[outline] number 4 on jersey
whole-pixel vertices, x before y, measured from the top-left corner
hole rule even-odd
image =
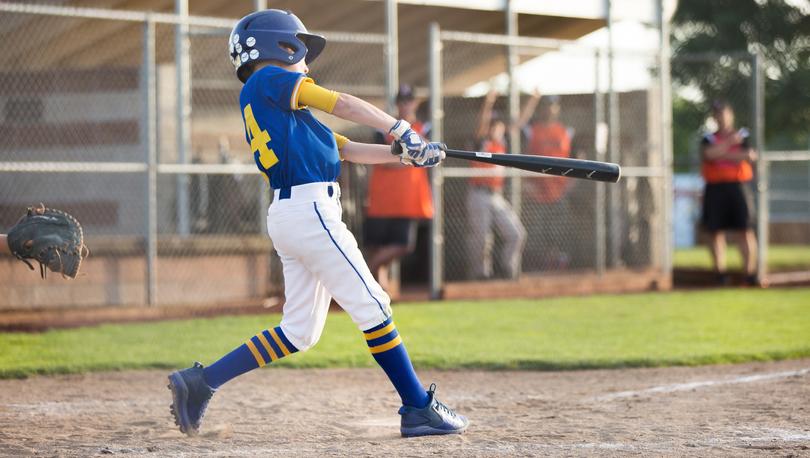
[[[258,152],[260,163],[265,170],[269,169],[279,161],[275,153],[268,145],[271,138],[266,130],[261,130],[254,116],[251,105],[247,104],[244,109],[244,117],[246,130],[250,140],[250,146],[254,154]]]

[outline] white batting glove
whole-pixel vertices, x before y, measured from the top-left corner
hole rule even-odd
[[[423,150],[424,156],[423,161],[413,161],[412,165],[415,167],[434,167],[440,164],[440,163],[446,156],[445,150],[447,149],[445,144],[438,142],[429,142]]]
[[[424,161],[424,150],[426,146],[425,140],[413,130],[408,122],[404,120],[398,120],[389,131],[389,132],[401,146],[404,154],[415,162],[419,163]]]

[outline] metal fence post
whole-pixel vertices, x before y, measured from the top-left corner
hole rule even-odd
[[[176,13],[180,20],[175,27],[175,56],[177,93],[176,104],[176,126],[178,163],[183,164],[189,163],[189,153],[191,145],[191,85],[189,25],[188,20],[188,0],[175,0]],[[186,237],[190,232],[189,197],[189,180],[187,174],[177,174],[177,233]]]
[[[516,79],[515,71],[520,62],[516,47],[510,43],[507,48],[508,102],[509,121],[511,126],[515,126],[520,115],[520,94]],[[517,169],[511,169],[511,190],[510,201],[516,215],[521,215],[522,199],[521,187],[522,183]],[[508,0],[506,7],[506,27],[507,35],[511,38],[518,36],[518,14],[514,7],[514,0]],[[509,132],[509,154],[517,154],[521,153],[521,132],[517,129],[511,128]],[[522,270],[522,266],[518,266],[518,273]]]
[[[605,106],[604,97],[601,91],[601,68],[602,53],[597,49],[594,54],[595,64],[594,115],[594,135],[595,157],[596,161],[605,161],[606,147],[604,110]],[[605,272],[606,260],[606,249],[605,184],[599,181],[596,185],[596,190],[594,206],[594,218],[595,232],[594,236],[595,250],[595,270],[600,275]]]
[[[659,55],[660,108],[662,113],[661,122],[661,167],[663,167],[663,196],[662,209],[663,215],[661,265],[664,277],[671,280],[672,276],[673,237],[672,212],[674,195],[673,190],[673,158],[672,129],[671,72],[670,63],[671,56],[669,24],[665,16],[663,1],[656,1],[658,15],[660,44]]]
[[[146,155],[145,160],[147,164],[146,183],[146,200],[145,204],[146,218],[145,238],[146,242],[145,258],[146,262],[146,301],[149,306],[157,305],[157,180],[157,118],[156,80],[155,25],[153,19],[149,18],[144,23],[143,73],[142,78],[144,95],[144,111],[142,115],[142,124],[144,128],[144,143]]]
[[[434,208],[434,216],[431,226],[431,246],[430,254],[431,262],[430,285],[430,295],[432,299],[440,299],[442,294],[443,280],[443,251],[444,247],[443,230],[443,175],[441,167],[432,168],[431,185]],[[429,35],[429,66],[430,106],[432,129],[432,141],[442,141],[443,135],[443,107],[441,55],[442,47],[439,24],[434,22],[430,24]]]
[[[615,81],[614,74],[615,68],[614,35],[614,17],[612,1],[608,0],[608,49],[607,53],[608,63],[608,117],[609,133],[608,158],[610,162],[620,163],[620,146],[619,99],[615,89]],[[620,185],[609,187],[609,203],[607,207],[610,213],[608,237],[610,249],[609,255],[611,267],[619,267],[621,263],[621,240],[620,209]]]
[[[755,143],[759,158],[756,165],[757,169],[757,243],[758,247],[757,268],[758,281],[767,283],[768,265],[769,226],[770,222],[769,205],[769,163],[767,159],[764,132],[765,115],[764,110],[764,78],[761,55],[755,52],[752,57],[753,65],[752,91],[754,108],[754,127]]]
[[[386,0],[385,7],[386,32],[387,38],[385,45],[385,62],[386,68],[385,79],[386,101],[386,107],[389,113],[393,113],[396,107],[394,101],[399,83],[398,72],[398,9],[397,0]]]

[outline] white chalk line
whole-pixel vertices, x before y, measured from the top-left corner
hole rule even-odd
[[[798,370],[772,373],[735,377],[735,378],[720,380],[710,380],[694,382],[664,385],[641,390],[625,391],[605,395],[594,398],[594,400],[601,401],[608,401],[625,398],[635,397],[640,395],[668,393],[693,390],[698,388],[702,388],[715,386],[748,383],[786,378],[805,375],[810,373],[810,368]]]

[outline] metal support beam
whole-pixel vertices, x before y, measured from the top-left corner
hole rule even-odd
[[[516,77],[516,71],[519,64],[519,58],[517,48],[510,43],[506,48],[506,59],[508,82],[508,111],[510,126],[516,126],[520,112],[520,95]],[[520,216],[522,206],[521,179],[519,175],[515,173],[515,169],[510,168],[511,182],[510,202],[516,214]],[[515,8],[515,0],[508,0],[505,9],[505,27],[508,37],[518,37],[518,14]],[[509,154],[519,154],[521,150],[521,134],[519,130],[509,128]],[[518,266],[518,275],[522,267]]]
[[[672,99],[670,29],[665,9],[664,0],[654,0],[657,8],[659,35],[659,71],[661,123],[661,166],[664,170],[662,213],[663,213],[661,233],[662,239],[661,265],[664,276],[671,279],[672,273],[672,259],[674,247],[673,240],[672,211],[674,195],[673,188],[673,154],[672,121]]]
[[[177,90],[176,91],[176,131],[177,161],[180,165],[190,163],[191,136],[191,83],[189,25],[185,23],[178,23],[175,27],[175,57]],[[176,180],[177,192],[177,233],[182,236],[190,235],[189,194],[189,180],[187,175],[178,175]],[[175,0],[176,14],[186,20],[189,14],[188,0]]]
[[[144,96],[144,105],[141,120],[143,135],[143,144],[145,148],[147,169],[146,174],[146,200],[145,204],[146,218],[145,236],[146,242],[145,264],[146,292],[146,301],[149,306],[157,306],[157,168],[157,124],[156,73],[155,24],[150,18],[144,24],[143,51],[142,88]]]
[[[254,0],[254,10],[256,11],[260,11],[266,9],[267,9],[267,0]]]
[[[608,18],[607,22],[608,34],[608,122],[609,130],[608,161],[616,163],[620,163],[620,124],[619,97],[615,90],[615,81],[614,28],[613,1],[607,0],[608,8]],[[609,187],[609,198],[608,211],[610,212],[608,237],[609,241],[609,251],[608,256],[610,260],[609,265],[615,267],[621,267],[621,240],[622,236],[621,223],[621,213],[620,200],[621,184]]]
[[[443,284],[443,251],[444,247],[443,230],[443,176],[442,167],[436,167],[431,170],[431,185],[434,207],[434,218],[431,225],[431,234],[430,257],[431,262],[430,279],[430,293],[431,299],[441,299]],[[432,128],[431,139],[435,141],[442,141],[443,135],[443,97],[441,85],[442,73],[442,60],[441,56],[442,46],[439,24],[434,22],[430,24],[429,35],[429,68],[430,108]]]
[[[398,89],[399,83],[398,48],[398,4],[397,0],[385,0],[385,20],[386,28],[385,57],[386,72],[385,75],[386,107],[389,113],[394,113],[395,109],[395,96]]]
[[[769,209],[769,166],[770,162],[766,160],[764,132],[765,122],[765,101],[764,73],[762,57],[759,53],[755,53],[752,58],[753,62],[752,95],[753,105],[753,125],[756,149],[760,156],[760,160],[756,162],[757,174],[756,186],[757,190],[757,243],[758,247],[757,260],[757,274],[759,281],[767,284],[768,268],[767,262],[768,256],[770,214]]]
[[[601,51],[595,50],[594,55],[595,86],[594,91],[594,132],[595,160],[600,161],[605,161],[607,149],[607,126],[605,122],[605,102],[601,87],[601,69],[602,55]],[[594,205],[594,220],[595,232],[594,236],[595,252],[595,270],[600,275],[605,272],[606,262],[606,231],[605,202],[606,184],[599,181],[596,185],[596,193]]]

